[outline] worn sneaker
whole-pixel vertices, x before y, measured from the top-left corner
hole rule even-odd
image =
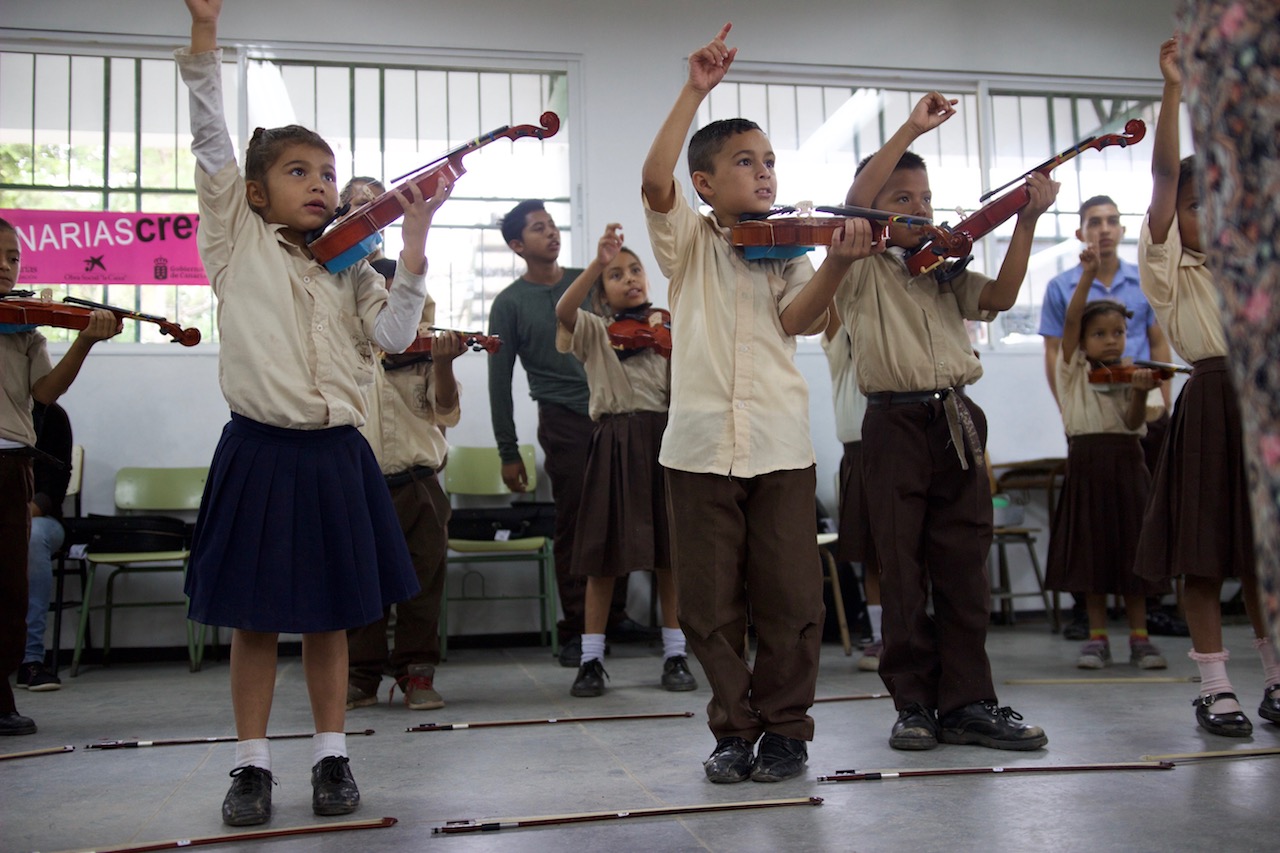
[[[760,740],[758,752],[749,777],[755,782],[778,782],[798,776],[804,771],[807,760],[807,747],[805,741],[780,735],[767,731]]]
[[[603,667],[602,662],[598,659],[593,659],[580,665],[579,670],[571,689],[571,695],[577,697],[595,697],[602,696],[605,691],[605,680],[608,676]]]
[[[41,662],[26,662],[19,669],[17,683],[19,687],[24,687],[33,692],[40,692],[55,691],[61,689],[61,681],[54,671],[50,670]]]
[[[367,692],[353,684],[349,683],[348,687],[346,705],[347,710],[375,705],[378,702],[376,692]]]
[[[994,699],[972,703],[949,713],[940,719],[939,743],[964,745],[969,744],[997,749],[1016,750],[1035,750],[1047,745],[1047,737],[1040,727],[1019,724],[1023,717],[1009,707],[1000,707]]]
[[[312,769],[313,801],[313,812],[318,815],[327,816],[353,813],[360,805],[360,795],[351,771],[348,757],[329,756],[320,760]]]
[[[661,683],[665,690],[673,692],[679,692],[696,690],[698,685],[696,679],[689,669],[686,655],[674,655],[664,661]]]
[[[881,656],[883,655],[884,645],[882,641],[875,641],[865,647],[860,658],[857,663],[857,669],[861,671],[874,672],[878,671]]]
[[[433,687],[434,666],[428,664],[408,665],[407,674],[393,685],[390,692],[389,702],[397,685],[403,691],[405,704],[410,710],[433,710],[442,708],[446,705],[442,697]]]
[[[713,752],[704,763],[704,771],[708,779],[714,783],[735,783],[744,781],[751,777],[754,763],[752,744],[740,737],[727,737],[719,739]]]
[[[1134,666],[1146,670],[1167,668],[1167,662],[1155,645],[1148,641],[1130,642],[1130,663]]]
[[[1108,640],[1090,640],[1081,647],[1080,654],[1077,660],[1076,667],[1083,669],[1102,669],[1111,664],[1111,655]]]
[[[271,804],[273,776],[270,771],[254,766],[244,766],[232,770],[229,775],[234,779],[222,805],[222,818],[224,823],[233,826],[246,826],[265,823],[271,816],[272,808]]]
[[[889,743],[892,748],[900,750],[926,750],[935,748],[938,744],[938,735],[939,727],[934,710],[926,708],[918,703],[912,703],[899,712],[899,717],[892,728]]]

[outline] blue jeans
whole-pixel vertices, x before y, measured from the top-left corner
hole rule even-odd
[[[57,519],[46,516],[32,517],[31,532],[28,555],[29,600],[27,615],[27,640],[23,662],[44,662],[45,656],[44,642],[48,612],[53,591],[52,556],[63,545],[65,530]]]

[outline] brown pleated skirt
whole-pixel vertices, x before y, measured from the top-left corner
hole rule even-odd
[[[875,555],[866,503],[866,495],[862,470],[862,441],[844,443],[844,451],[839,470],[839,508],[838,539],[835,556],[838,560],[860,563],[874,561]]]
[[[572,564],[573,574],[600,577],[620,577],[632,571],[671,567],[670,545],[664,474],[657,459],[668,413],[642,411],[601,417],[591,439],[580,508],[577,516]]]
[[[1239,406],[1224,357],[1196,361],[1192,375],[1178,397],[1162,454],[1154,475],[1136,560],[1136,570],[1141,576],[1155,580],[1186,575],[1213,578],[1239,577],[1251,580],[1255,574],[1254,551]]]
[[[1062,492],[1052,521],[1046,580],[1046,587],[1063,592],[1150,596],[1168,592],[1168,582],[1142,579],[1133,569],[1142,519],[1149,492],[1150,479],[1139,438],[1135,435],[1098,433],[1073,436],[1069,440],[1068,460]]]

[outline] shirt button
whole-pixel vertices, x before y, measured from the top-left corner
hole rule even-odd
[[[744,402],[737,402],[736,404],[736,408],[741,409],[745,409],[746,407],[746,403]]]
[[[750,348],[748,345],[742,345],[739,347],[739,351],[744,352],[748,352]]]
[[[308,276],[304,276],[303,279],[304,283],[310,283],[312,279]]]
[[[323,331],[323,327],[324,328],[322,324],[317,324],[316,326],[316,330],[319,331]]]

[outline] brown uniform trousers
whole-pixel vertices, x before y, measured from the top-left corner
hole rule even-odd
[[[815,467],[778,471],[748,479],[665,469],[679,620],[691,649],[703,667],[713,692],[708,707],[709,727],[717,739],[736,735],[752,742],[765,732],[811,741],[815,725],[808,712],[815,695],[822,627],[824,619],[821,564],[816,545]],[[754,665],[747,665],[745,639],[748,622],[754,626],[758,641]]]
[[[992,505],[987,472],[966,452],[969,469],[962,469],[951,437],[942,400],[869,405],[863,427],[863,464],[872,534],[880,563],[885,650],[878,669],[899,710],[914,702],[944,714],[976,701],[996,698],[985,642],[989,618],[990,597],[986,563],[992,539]],[[987,432],[985,415],[975,403],[965,399],[983,446]],[[933,616],[926,610],[932,597]]]
[[[23,659],[27,629],[26,620],[28,605],[28,544],[30,532],[29,503],[33,493],[33,475],[30,457],[23,451],[0,452],[0,715],[16,711],[14,695],[7,676],[17,670]]]

